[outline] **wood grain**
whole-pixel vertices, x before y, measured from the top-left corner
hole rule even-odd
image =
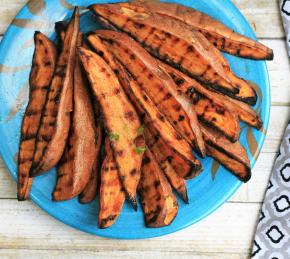
[[[221,259],[240,259],[248,257],[246,253],[208,253],[204,252],[200,253],[196,252],[163,252],[157,251],[153,252],[149,251],[129,251],[125,250],[121,251],[102,251],[98,252],[90,251],[82,251],[74,250],[70,249],[69,251],[59,250],[45,250],[9,249],[0,249],[0,257],[18,259],[25,259],[38,258],[40,257],[44,259],[47,258],[52,259],[56,258],[69,259],[75,259],[84,258],[88,259],[92,258],[105,259],[111,258],[110,259],[124,258],[129,259],[154,259],[159,258],[182,259]]]
[[[110,240],[86,234],[71,228],[52,218],[33,204],[29,203],[20,203],[14,200],[2,200],[0,203],[0,212],[1,231],[0,238],[0,248],[13,249],[32,249],[61,250],[96,251],[100,252],[111,251],[122,251],[143,252],[147,251],[156,252],[160,251],[173,252],[189,252],[200,253],[204,252],[213,253],[248,253],[251,245],[252,234],[259,211],[259,204],[253,203],[230,203],[222,207],[203,221],[182,231],[177,232],[163,237],[145,240],[130,241],[122,240]]]

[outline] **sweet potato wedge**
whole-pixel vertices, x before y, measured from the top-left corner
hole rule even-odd
[[[232,158],[228,155],[222,152],[217,148],[206,143],[207,153],[208,156],[210,156],[220,163],[220,164],[233,173],[237,178],[243,182],[247,182],[250,180],[251,176],[251,170],[246,166],[242,163]]]
[[[145,142],[143,136],[138,133],[138,129],[142,126],[134,108],[128,99],[112,69],[109,66],[103,59],[92,51],[80,48],[79,55],[85,69],[93,91],[100,105],[103,116],[105,127],[110,137],[115,159],[119,169],[120,178],[128,197],[134,208],[136,208],[136,191],[140,178],[140,173]]]
[[[57,201],[68,200],[80,194],[84,190],[88,183],[94,170],[95,162],[98,157],[99,149],[97,141],[99,136],[96,136],[96,126],[93,108],[89,94],[88,84],[82,72],[79,59],[77,57],[74,72],[73,103],[74,109],[72,115],[70,134],[68,144],[63,158],[60,163],[58,170],[57,182],[53,194],[53,200]],[[81,46],[81,39],[80,41],[78,46]]]
[[[123,189],[122,184],[120,180],[118,171],[118,167],[114,158],[112,150],[110,146],[110,140],[107,138],[105,141],[105,151],[106,155],[102,165],[101,172],[100,198],[100,206],[98,219],[98,223],[100,228],[107,228],[113,225],[121,212],[123,205],[125,201],[125,193]]]
[[[202,170],[202,166],[200,162],[196,159],[197,160],[192,163],[185,159],[173,149],[169,146],[167,142],[162,136],[151,124],[147,124],[145,128],[144,127],[144,131],[149,131],[152,138],[148,139],[148,137],[146,140],[148,144],[147,145],[151,147],[152,150],[154,150],[156,145],[160,151],[161,150],[162,150],[162,154],[166,157],[167,160],[172,166],[178,175],[182,178],[186,179],[191,179],[199,175]]]
[[[42,111],[44,108],[50,83],[52,78],[56,63],[57,53],[55,45],[43,34],[39,32],[35,32],[34,39],[35,45],[35,49],[32,62],[32,67],[29,80],[30,87],[29,100],[22,122],[20,142],[18,158],[18,190],[17,195],[19,202],[28,199],[33,179],[29,177],[29,172],[32,164],[36,141],[37,133],[40,123]]]
[[[246,151],[243,147],[239,142],[232,143],[225,138],[220,134],[210,128],[205,126],[201,124],[201,128],[203,133],[206,144],[207,151],[207,155],[211,156],[218,161],[233,173],[237,177],[242,181],[246,182],[250,179],[251,175],[250,161],[249,160]]]
[[[152,57],[135,41],[126,35],[121,33],[110,31],[96,31],[96,34],[109,44],[111,50],[120,62],[124,65],[155,104],[158,109],[162,112],[172,125],[188,143],[192,145],[201,156],[204,156],[205,152],[204,144],[193,106],[181,95],[176,90],[176,85],[169,75],[158,66],[158,62]]]
[[[96,128],[96,133],[97,137],[96,144],[97,152],[90,179],[83,191],[79,195],[78,199],[80,203],[85,204],[89,203],[94,200],[97,195],[99,183],[100,175],[99,169],[100,165],[100,152],[102,141],[102,130],[100,124],[98,124]]]
[[[136,1],[128,3],[119,3],[123,6],[134,5],[143,8],[149,8],[152,12],[160,14],[160,15],[181,21],[190,26],[194,29],[199,31],[216,47],[220,50],[236,56],[253,59],[260,60],[264,59],[269,60],[273,60],[273,51],[269,48],[262,44],[234,31],[212,17],[206,14],[191,8],[176,4],[157,1]]]
[[[177,214],[178,210],[178,204],[176,198],[173,193],[169,183],[164,175],[155,158],[151,152],[147,149],[145,153],[142,165],[142,170],[141,179],[138,187],[138,191],[144,214],[145,222],[147,227],[155,228],[169,225],[173,221]]]
[[[258,114],[248,105],[242,102],[230,98],[221,94],[210,91],[193,79],[189,77],[183,73],[169,66],[164,63],[161,64],[171,76],[179,87],[180,91],[187,95],[195,101],[195,94],[198,94],[208,99],[216,105],[224,110],[228,110],[227,114],[224,114],[227,118],[221,121],[225,122],[227,121],[231,123],[226,127],[220,128],[223,125],[211,124],[222,130],[225,134],[229,136],[237,136],[238,128],[238,124],[235,120],[236,114],[240,120],[255,128],[260,129],[262,126],[262,122]],[[226,133],[223,130],[231,126],[235,133],[232,135],[230,132]],[[197,108],[196,110],[200,118]],[[231,113],[233,117],[230,118]],[[210,122],[207,119],[206,122]],[[204,120],[206,118],[201,118]]]
[[[154,55],[175,66],[199,80],[210,87],[212,87],[235,98],[243,101],[252,105],[255,104],[257,96],[250,84],[234,75],[227,61],[221,54],[200,32],[193,30],[188,26],[180,21],[171,19],[155,13],[153,14],[149,11],[145,9],[141,10],[131,5],[126,7],[118,4],[110,4],[106,5],[94,5],[90,8],[97,14],[107,20],[119,29],[126,32],[136,39],[148,50]]]
[[[227,138],[233,142],[237,141],[239,134],[240,128],[238,116],[235,111],[226,107],[220,99],[214,98],[216,94],[206,89],[195,80],[185,76],[184,74],[170,66],[164,63],[159,64],[165,69],[175,82],[177,86],[178,91],[189,97],[192,101],[199,120],[200,120],[224,134]]]
[[[180,136],[162,113],[160,112],[151,99],[142,89],[134,79],[129,75],[125,69],[114,57],[110,52],[108,48],[104,45],[98,36],[94,34],[88,35],[88,41],[92,47],[110,66],[114,71],[127,95],[136,109],[141,118],[143,118],[145,124],[152,124],[162,136],[166,139],[167,143],[181,155],[186,159],[195,163],[196,159],[193,157],[190,145],[182,138]]]
[[[172,187],[181,197],[186,203],[188,203],[188,199],[187,192],[186,183],[185,179],[178,175],[178,174],[168,160],[166,155],[166,151],[164,152],[162,148],[154,141],[154,137],[149,130],[145,126],[144,130],[144,134],[147,145],[149,149],[152,153],[156,159],[160,167],[163,171],[165,175],[170,183]]]
[[[38,132],[35,152],[32,166],[30,172],[30,176],[35,176],[39,175],[55,166],[60,159],[63,153],[67,139],[70,127],[70,114],[72,110],[73,75],[75,63],[77,38],[79,31],[79,17],[78,8],[76,8],[73,15],[72,19],[69,24],[64,43],[63,49],[59,57],[48,95],[47,101],[45,107],[41,120],[41,125]]]

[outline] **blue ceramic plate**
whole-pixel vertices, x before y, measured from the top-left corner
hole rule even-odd
[[[51,202],[51,195],[55,182],[56,175],[54,170],[36,179],[33,184],[31,195],[32,201],[56,218],[73,227],[100,236],[112,238],[134,239],[155,237],[171,233],[184,228],[204,218],[215,210],[231,197],[239,187],[241,183],[226,170],[211,159],[207,158],[202,160],[204,171],[200,176],[187,182],[190,204],[186,205],[183,201],[179,199],[179,209],[178,216],[170,226],[157,229],[145,228],[142,213],[140,206],[138,212],[134,212],[130,205],[126,203],[118,220],[111,228],[102,230],[97,227],[98,204],[96,200],[88,205],[80,205],[76,199],[65,202]],[[22,118],[28,97],[28,80],[33,52],[33,35],[35,30],[40,30],[54,40],[54,23],[59,20],[68,19],[72,13],[73,5],[85,6],[102,1],[94,0],[30,0],[28,4],[20,11],[8,29],[0,45],[0,151],[3,159],[12,177],[16,180],[17,176],[16,167],[16,161],[19,139],[19,135]],[[258,91],[259,99],[255,108],[261,116],[264,123],[264,130],[260,131],[242,125],[240,141],[246,149],[253,167],[263,144],[268,123],[270,107],[270,87],[265,62],[247,60],[226,55],[234,72],[245,79],[255,82],[259,87]],[[176,2],[195,8],[212,16],[224,23],[236,31],[255,39],[255,35],[248,23],[235,6],[228,0],[176,0]],[[86,32],[97,27],[90,13],[85,13],[81,19],[81,29]],[[217,175],[213,181],[213,174]]]

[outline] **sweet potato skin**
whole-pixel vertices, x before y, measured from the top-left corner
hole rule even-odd
[[[196,114],[185,98],[176,91],[176,85],[169,75],[158,66],[158,62],[152,57],[135,41],[124,34],[110,31],[96,31],[97,35],[109,44],[111,50],[119,61],[124,65],[136,80],[143,90],[151,99],[155,104],[155,105],[164,115],[181,136],[191,144],[201,156],[204,156],[205,152],[204,144],[196,118]]]
[[[273,60],[273,50],[272,50],[264,45],[245,36],[235,32],[220,22],[204,13],[197,11],[197,10],[180,5],[172,3],[148,1],[136,1],[129,3],[120,3],[120,5],[125,6],[134,5],[143,8],[147,8],[151,11],[173,19],[179,20],[190,26],[194,29],[199,31],[216,47],[220,50],[236,56],[259,60]]]
[[[50,169],[58,163],[63,153],[69,132],[70,124],[70,114],[72,110],[72,102],[73,74],[75,63],[77,38],[79,30],[79,18],[78,9],[76,8],[71,21],[68,26],[68,30],[66,34],[63,50],[60,54],[46,103],[44,112],[41,119],[41,125],[38,132],[37,138],[36,149],[32,166],[30,172],[30,176],[36,176],[41,174]]]
[[[32,67],[29,80],[30,87],[29,100],[22,122],[18,161],[18,178],[17,197],[19,201],[22,201],[28,199],[33,179],[29,177],[29,173],[32,163],[35,148],[37,132],[40,125],[41,114],[45,104],[50,83],[52,78],[56,63],[57,53],[55,45],[43,34],[37,31],[34,36],[35,48],[32,64]]]
[[[85,204],[89,203],[94,200],[97,195],[98,191],[100,175],[99,169],[100,165],[100,153],[102,141],[102,134],[103,136],[102,129],[100,123],[96,126],[96,134],[97,138],[96,143],[96,155],[94,164],[92,170],[91,176],[89,180],[89,181],[84,189],[80,194],[78,198],[80,203]]]
[[[89,42],[95,51],[104,58],[104,59],[110,66],[114,71],[118,78],[124,90],[134,106],[140,117],[143,118],[143,122],[146,124],[152,124],[152,126],[158,130],[158,131],[166,140],[168,144],[187,160],[191,161],[192,163],[196,163],[197,161],[193,156],[190,146],[175,130],[165,117],[157,108],[149,96],[145,93],[134,79],[129,75],[125,69],[112,55],[109,51],[110,47],[105,46],[97,35],[91,34],[88,38]]]
[[[138,191],[144,214],[145,222],[147,227],[155,228],[169,225],[173,221],[177,214],[178,210],[178,204],[175,196],[172,192],[171,187],[154,157],[152,153],[147,149],[145,153],[142,166],[142,170],[141,179],[138,187]]]
[[[97,146],[96,125],[93,108],[89,94],[88,88],[88,84],[81,69],[80,61],[77,58],[74,73],[74,92],[73,96],[74,100],[74,110],[72,114],[71,129],[68,144],[65,152],[58,169],[58,177],[55,189],[53,193],[53,200],[58,201],[68,200],[80,194],[85,188],[90,180],[99,151]]]
[[[98,219],[98,223],[100,228],[107,228],[113,225],[121,212],[123,205],[125,201],[125,193],[123,189],[122,184],[119,177],[118,168],[113,155],[113,152],[110,146],[110,140],[107,138],[105,141],[105,149],[106,155],[102,165],[101,172],[100,198],[100,206]]]
[[[102,58],[93,52],[80,47],[79,55],[91,85],[91,87],[100,105],[106,130],[108,134],[111,138],[111,142],[116,162],[119,168],[120,178],[124,188],[133,207],[136,208],[136,191],[140,178],[140,172],[143,154],[142,150],[143,150],[145,142],[143,136],[138,133],[138,130],[141,126],[137,113],[124,92],[117,78],[112,70]]]

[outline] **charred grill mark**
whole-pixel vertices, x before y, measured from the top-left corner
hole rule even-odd
[[[145,165],[151,162],[150,158],[148,156],[144,156],[143,158],[143,162],[142,160],[143,165]]]
[[[160,181],[159,180],[155,180],[154,183],[154,188],[156,188],[157,189],[160,185]]]
[[[130,112],[126,112],[124,116],[125,116],[125,118],[130,120],[134,119],[134,115],[133,111],[128,111]]]
[[[119,95],[121,91],[121,89],[119,88],[115,88],[114,93],[115,95]]]
[[[100,228],[104,228],[107,224],[109,221],[114,221],[117,215],[109,215],[108,217],[101,220],[100,224]]]
[[[130,58],[131,60],[135,60],[136,58],[135,54],[130,54]]]
[[[179,122],[184,121],[185,117],[183,115],[179,115],[179,119],[177,120],[181,121]]]
[[[143,24],[139,23],[135,22],[134,25],[136,29],[142,29],[146,26]]]
[[[38,110],[28,109],[25,114],[27,117],[34,116],[40,114],[41,111]]]
[[[37,135],[35,134],[37,133],[32,133],[34,134],[22,134],[21,137],[21,141],[25,141],[33,139],[35,139]]]
[[[134,176],[135,175],[137,174],[137,170],[135,169],[133,169],[130,173],[130,175]]]
[[[43,86],[39,87],[41,86],[31,86],[30,89],[30,94],[35,91],[38,90],[48,91],[50,87],[47,85]]]
[[[47,61],[43,64],[47,67],[53,66],[52,65],[51,61]]]
[[[167,93],[164,97],[162,101],[162,102],[165,101],[170,100],[168,99],[172,98],[172,94],[171,93]]]
[[[51,136],[46,134],[43,134],[39,136],[39,140],[42,141],[49,142],[51,140]]]
[[[158,119],[162,121],[163,123],[165,121],[165,117],[161,114],[158,114]]]

